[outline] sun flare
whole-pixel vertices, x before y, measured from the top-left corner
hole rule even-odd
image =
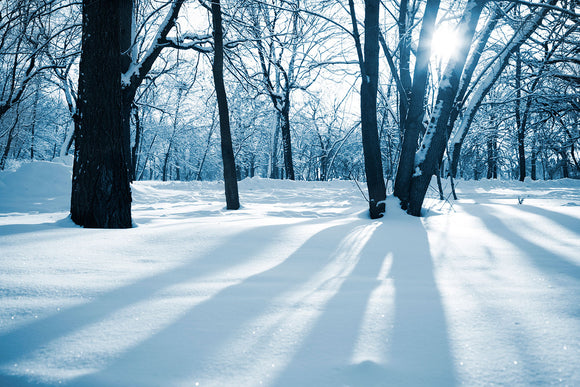
[[[438,27],[434,34],[432,42],[432,56],[440,60],[446,61],[458,52],[461,42],[461,38],[457,30],[449,26],[444,25]]]

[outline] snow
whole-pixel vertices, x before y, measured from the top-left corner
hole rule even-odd
[[[35,162],[0,174],[0,386],[58,385],[81,386],[269,386],[488,385],[580,385],[580,182],[572,180],[525,182],[497,181],[457,182],[460,200],[450,204],[429,198],[423,219],[405,215],[389,196],[385,218],[368,220],[365,202],[353,182],[294,182],[252,178],[239,183],[243,208],[238,211],[225,211],[221,182],[139,182],[133,185],[133,215],[137,227],[126,230],[99,230],[78,228],[68,218],[71,172],[66,163]]]

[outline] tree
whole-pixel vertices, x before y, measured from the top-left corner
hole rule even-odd
[[[361,106],[361,126],[363,150],[369,198],[369,209],[370,217],[374,219],[382,217],[385,210],[386,189],[383,174],[381,154],[379,144],[377,118],[378,60],[379,56],[379,0],[365,0],[365,20],[364,24],[365,34],[364,54],[358,30],[358,22],[356,17],[354,1],[349,0],[349,6],[353,29],[353,35],[357,52],[361,78],[360,102]]]
[[[439,8],[440,0],[428,0],[425,7],[417,51],[413,78],[407,111],[403,120],[404,124],[403,143],[396,176],[394,192],[401,202],[401,206],[405,209],[407,208],[411,186],[411,179],[414,172],[415,154],[420,133],[424,132],[423,123],[423,119],[425,111],[424,101],[427,88],[427,83],[429,72],[429,62],[431,51],[431,44],[435,22]],[[403,61],[401,64],[402,68],[409,65]],[[401,12],[405,12],[405,8],[401,7]],[[402,56],[401,61],[406,59]],[[407,78],[402,75],[402,79]]]
[[[464,108],[461,121],[456,128],[454,128],[455,133],[451,140],[452,162],[451,168],[452,173],[456,172],[462,144],[474,119],[484,99],[500,76],[509,62],[510,57],[517,51],[524,42],[528,40],[542,22],[550,9],[549,7],[556,4],[558,0],[550,0],[544,4],[548,7],[542,7],[537,11],[526,16],[511,38],[496,57],[488,68],[478,79],[472,90],[470,100],[464,104]]]
[[[119,8],[116,0],[83,0],[82,7],[83,20],[82,31],[82,50],[79,68],[79,93],[77,105],[79,110],[79,126],[76,135],[71,202],[71,219],[80,226],[95,228],[128,228],[132,227],[131,214],[131,194],[123,136],[123,129],[121,113],[121,80],[119,26]]]
[[[408,213],[416,216],[420,215],[422,204],[432,176],[437,173],[450,135],[447,125],[460,84],[461,77],[477,25],[486,0],[469,0],[465,7],[465,11],[459,24],[458,29],[464,41],[457,54],[448,63],[439,87],[436,103],[423,139],[414,161],[414,172],[411,182],[408,204]]]
[[[212,0],[211,5],[213,26],[214,48],[214,59],[212,69],[214,80],[219,113],[222,158],[226,201],[227,209],[237,210],[240,206],[236,176],[236,170],[231,137],[227,96],[224,83],[223,68],[224,47],[223,42],[223,33],[220,0]]]

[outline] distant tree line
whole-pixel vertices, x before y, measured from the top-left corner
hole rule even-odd
[[[419,216],[433,175],[439,179],[467,179],[580,177],[579,150],[580,81],[578,3],[572,0],[512,1],[469,0],[458,2],[441,0],[382,2],[375,0],[247,0],[234,2],[213,0],[96,0],[77,2],[70,0],[5,0],[0,6],[0,169],[20,160],[48,160],[74,153],[71,217],[76,223],[88,227],[131,227],[130,181],[143,179],[182,180],[224,179],[227,208],[239,208],[238,180],[251,176],[308,180],[355,179],[367,182],[370,217],[382,217],[388,182],[393,182],[394,194],[409,214]],[[461,44],[445,58],[433,54],[437,29],[453,29]]]

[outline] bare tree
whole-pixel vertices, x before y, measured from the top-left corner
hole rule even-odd
[[[379,143],[377,119],[377,103],[379,44],[379,0],[365,0],[365,13],[364,26],[365,36],[364,53],[362,46],[358,29],[358,23],[355,10],[354,0],[349,0],[349,8],[352,22],[353,32],[360,70],[361,80],[361,124],[362,140],[368,191],[369,195],[369,209],[370,217],[374,219],[382,217],[385,210],[386,189],[383,176],[382,161]]]
[[[219,114],[221,145],[226,202],[227,209],[237,210],[240,206],[236,176],[236,169],[232,144],[227,96],[224,83],[223,69],[224,61],[224,50],[222,20],[221,6],[219,0],[211,0],[211,6],[213,26],[214,50],[214,58],[212,70],[213,74]]]

